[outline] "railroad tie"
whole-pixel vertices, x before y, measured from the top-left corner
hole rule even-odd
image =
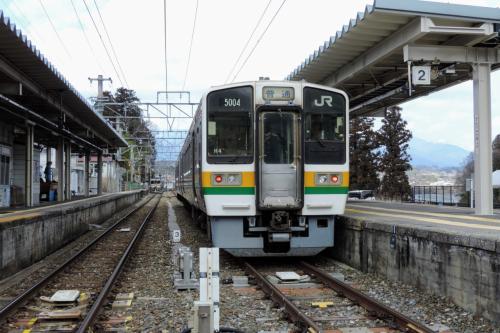
[[[331,307],[335,304],[331,301],[321,301],[317,302],[312,302],[311,305],[312,307],[317,308],[323,309],[326,308]]]

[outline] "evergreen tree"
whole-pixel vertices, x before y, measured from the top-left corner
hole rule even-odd
[[[493,146],[492,144],[493,152],[493,171],[498,170],[500,170],[500,134],[498,134],[493,141]]]
[[[369,189],[377,192],[380,184],[377,173],[380,154],[377,150],[380,146],[378,141],[377,134],[373,129],[374,119],[365,117],[357,117],[350,120],[350,189],[357,190]]]
[[[464,186],[467,178],[471,178],[474,171],[474,153],[471,152],[466,158],[463,163],[462,170],[456,179],[455,184],[457,186]],[[492,171],[500,170],[500,133],[495,138],[492,143]]]
[[[464,190],[461,197],[460,204],[468,205],[470,201],[470,192],[466,192],[465,188],[466,180],[471,178],[474,172],[474,153],[470,153],[466,158],[463,163],[462,170],[455,180],[455,186],[461,186]],[[500,170],[500,133],[495,138],[492,143],[492,171]],[[494,199],[495,203],[500,202],[500,190],[494,188]]]
[[[412,137],[411,131],[406,128],[407,122],[401,118],[401,107],[392,107],[387,110],[385,118],[382,121],[383,124],[379,132],[379,139],[382,146],[384,146],[380,161],[380,170],[384,173],[382,181],[381,193],[385,198],[394,199],[400,199],[404,200],[408,199],[411,193],[411,189],[406,171],[411,169],[410,163],[411,158],[408,153],[409,143]]]
[[[152,125],[145,121],[138,106],[133,103],[141,102],[134,91],[121,87],[116,90],[114,96],[111,92],[105,91],[104,95],[110,101],[118,104],[107,106],[104,110],[104,116],[107,116],[111,121],[115,123],[115,128],[118,126],[116,122],[120,119],[120,126],[124,131],[123,135],[130,145],[138,148],[131,148],[124,153],[123,157],[128,160],[130,159],[130,149],[134,149],[134,164],[137,166],[142,182],[148,177],[145,173],[145,163],[153,164],[156,159],[155,138],[150,128]],[[124,165],[125,169],[130,169],[130,165]]]

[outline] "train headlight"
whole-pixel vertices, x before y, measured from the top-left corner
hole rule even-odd
[[[225,175],[225,184],[231,186],[238,186],[242,184],[242,174],[240,173],[231,173]]]
[[[317,182],[321,185],[326,185],[328,182],[328,176],[326,175],[318,175],[317,178]]]
[[[330,174],[330,184],[333,185],[341,185],[342,183],[342,178],[341,174]]]
[[[333,186],[341,185],[342,183],[342,175],[340,174],[323,174],[319,173],[315,175],[315,184],[318,186],[330,186],[335,185]]]
[[[212,185],[227,186],[240,186],[242,183],[242,174],[240,173],[223,173],[219,174],[212,174]]]

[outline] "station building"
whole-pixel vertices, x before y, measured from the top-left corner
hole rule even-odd
[[[0,208],[13,207],[29,207],[38,205],[42,201],[64,201],[87,196],[117,191],[121,188],[116,181],[119,168],[115,162],[115,154],[119,147],[126,147],[127,143],[114,127],[99,114],[93,108],[86,100],[62,75],[16,26],[0,10]],[[107,181],[103,182],[104,172],[108,173]]]

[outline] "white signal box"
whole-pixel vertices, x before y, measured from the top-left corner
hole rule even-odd
[[[431,66],[413,66],[412,69],[412,83],[415,85],[430,85],[431,83]]]

